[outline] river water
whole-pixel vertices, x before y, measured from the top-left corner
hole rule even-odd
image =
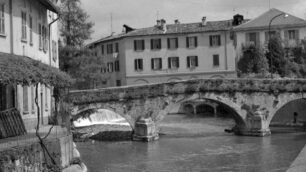
[[[269,137],[248,137],[236,136],[222,132],[211,133],[200,135],[197,130],[197,134],[191,134],[187,131],[187,135],[162,135],[158,141],[147,143],[126,141],[124,142],[94,142],[76,143],[80,152],[83,160],[91,172],[194,172],[237,172],[282,172],[286,170],[297,156],[306,143],[306,133],[301,132],[275,133]],[[164,133],[169,133],[172,129]]]

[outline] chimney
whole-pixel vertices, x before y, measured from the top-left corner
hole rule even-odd
[[[180,24],[180,22],[177,18],[174,22],[176,24]]]
[[[237,26],[243,23],[244,19],[244,16],[239,14],[235,14],[237,15],[233,16],[233,20],[232,24],[233,26]]]
[[[159,27],[161,26],[161,20],[157,20],[157,22],[156,26]]]
[[[159,20],[161,21],[161,28],[165,33],[167,31],[166,22],[167,21],[163,19]]]
[[[202,17],[202,26],[206,26],[207,23],[206,18],[207,17]]]

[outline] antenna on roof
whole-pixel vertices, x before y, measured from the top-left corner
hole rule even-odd
[[[113,21],[112,16],[112,11],[110,14],[110,23],[111,21],[110,25],[111,29],[110,27],[111,31],[110,29],[111,32],[111,36],[113,33],[113,23],[112,19]]]

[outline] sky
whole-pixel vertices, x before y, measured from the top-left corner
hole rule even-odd
[[[176,18],[182,23],[200,22],[203,16],[206,16],[208,21],[225,20],[231,19],[233,15],[238,13],[244,15],[246,18],[251,19],[269,10],[269,0],[81,0],[81,6],[90,16],[89,20],[95,23],[93,28],[94,32],[92,35],[92,39],[86,42],[91,42],[111,34],[111,30],[117,34],[121,33],[123,24],[126,24],[134,28],[140,28],[149,27],[155,25],[157,19],[165,19],[168,24],[173,23]],[[301,18],[306,19],[306,0],[270,0],[270,7],[279,9],[287,13]],[[111,22],[111,17],[112,19],[112,25]]]

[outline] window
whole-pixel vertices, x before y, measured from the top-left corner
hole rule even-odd
[[[113,72],[113,63],[109,62],[108,64],[107,62],[108,71],[109,73]]]
[[[168,60],[168,68],[171,69],[175,69],[179,68],[179,57],[169,57]]]
[[[48,31],[46,27],[44,26],[42,26],[42,34],[43,48],[44,52],[47,52],[48,50],[48,37],[47,34],[48,36]]]
[[[213,47],[217,46],[221,46],[221,39],[220,35],[210,35],[210,46]]]
[[[30,45],[33,45],[33,23],[32,16],[29,16],[29,22],[30,36]]]
[[[29,106],[28,101],[28,88],[29,87],[25,86],[23,88],[23,112],[24,114],[28,114],[29,113],[29,109],[28,104]]]
[[[288,36],[289,40],[294,40],[298,39],[298,30],[288,30]]]
[[[4,9],[5,5],[4,4],[0,4],[0,34],[4,34],[5,32],[5,18],[4,13],[5,7]]]
[[[115,60],[115,71],[118,72],[120,71],[120,64],[118,59],[116,62]]]
[[[0,84],[0,111],[7,110],[5,109],[10,109],[16,107],[15,104],[15,92],[16,94],[15,87],[12,85],[6,85]]]
[[[27,20],[27,16],[25,12],[21,12],[22,22],[22,35],[21,39],[24,41],[26,41],[27,37],[27,28],[26,24]]]
[[[187,67],[190,68],[198,67],[198,57],[196,56],[188,56],[187,59]]]
[[[121,80],[116,80],[116,86],[121,86]]]
[[[42,30],[42,26],[39,22],[38,26],[39,36],[39,49],[42,50],[43,48],[43,37]]]
[[[143,51],[145,48],[145,41],[143,40],[134,40],[134,50],[137,51]]]
[[[104,52],[104,45],[101,45],[101,53],[103,56]]]
[[[36,96],[35,89],[36,87],[32,85],[31,88],[31,109],[33,114],[36,110],[35,107],[35,94]]]
[[[248,44],[259,45],[259,33],[253,32],[249,33],[246,33],[246,41]]]
[[[193,37],[186,37],[186,47],[189,48],[196,48],[198,43],[197,41],[197,37],[195,36]]]
[[[270,31],[270,36],[268,30],[266,33],[265,31],[265,42],[268,42],[270,37],[271,38],[272,38],[276,36],[279,36],[279,33],[275,31]]]
[[[52,43],[52,58],[54,62],[56,62],[58,57],[57,48],[57,42],[53,40]]]
[[[162,68],[162,58],[152,58],[151,61],[151,69],[154,70],[161,70]]]
[[[161,49],[161,39],[151,39],[151,49],[153,50],[157,50]]]
[[[134,62],[134,67],[135,71],[142,71],[143,69],[143,59],[135,59]]]
[[[119,43],[116,43],[115,46],[115,52],[118,53],[119,51]]]
[[[113,52],[113,44],[107,44],[107,54],[112,54]]]
[[[168,41],[168,49],[177,49],[178,47],[178,38],[168,38],[167,43]]]
[[[213,67],[219,67],[220,63],[219,65],[219,55],[213,55]]]

